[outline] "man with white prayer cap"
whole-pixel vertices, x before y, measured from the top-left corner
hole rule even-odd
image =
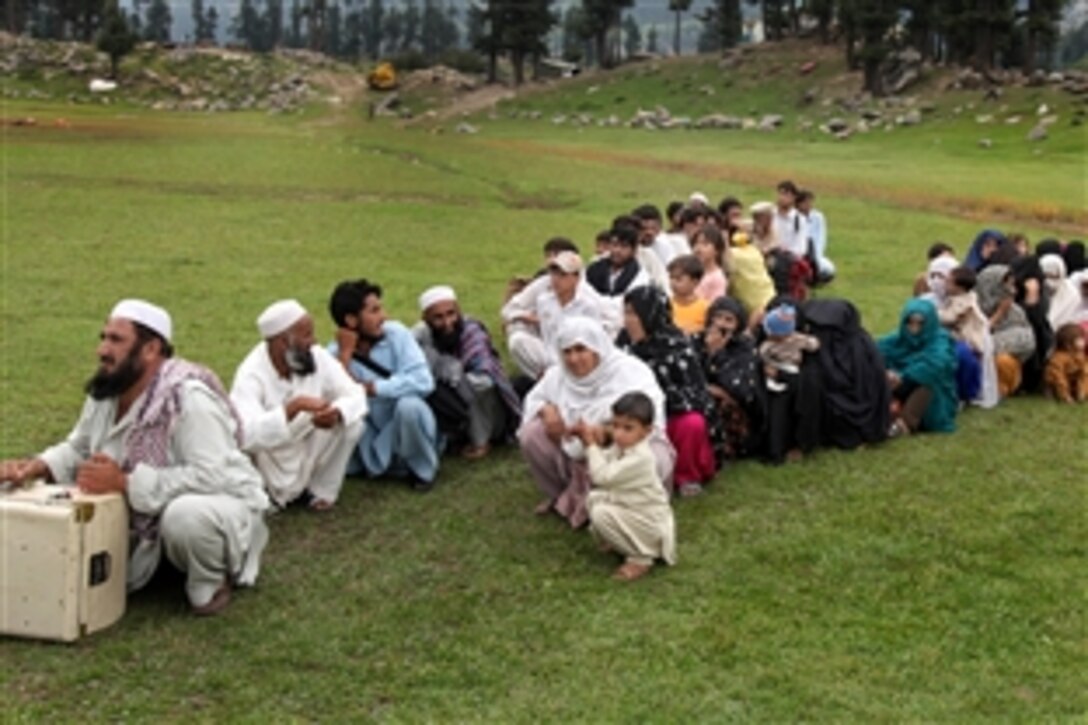
[[[124,493],[130,506],[130,556],[127,574],[129,592],[141,588],[151,579],[164,553],[172,564],[187,574],[186,590],[193,612],[204,616],[218,613],[230,603],[232,585],[253,585],[268,535],[263,516],[268,504],[259,473],[239,447],[240,427],[234,410],[217,376],[205,367],[173,357],[171,317],[163,308],[143,300],[127,299],[116,304],[102,329],[97,350],[99,369],[86,385],[88,396],[76,426],[65,441],[44,451],[36,458],[0,462],[0,480],[25,481],[39,478],[58,483],[74,483],[87,493]]]
[[[257,318],[257,327],[262,339],[237,368],[230,395],[243,421],[243,449],[252,456],[275,503],[282,507],[301,497],[314,511],[332,509],[341,489],[350,455],[361,433],[367,409],[366,396],[330,354],[316,344],[313,319],[297,300],[287,299],[270,304]]]
[[[413,327],[412,332],[424,353],[437,387],[429,399],[440,429],[447,439],[447,446],[458,446],[466,460],[483,459],[490,451],[491,445],[503,442],[512,435],[520,420],[521,403],[503,368],[488,331],[482,323],[462,313],[455,291],[450,286],[440,285],[425,290],[418,298],[422,320]]]

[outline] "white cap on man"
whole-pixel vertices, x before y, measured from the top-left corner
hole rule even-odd
[[[433,305],[443,302],[456,302],[457,298],[455,292],[452,287],[443,285],[434,286],[426,290],[419,296],[419,303],[420,311],[424,312]]]
[[[285,299],[273,303],[264,310],[257,319],[257,327],[263,338],[268,339],[283,333],[308,314],[306,309],[295,299]]]
[[[172,321],[170,315],[165,309],[144,300],[130,298],[119,301],[114,307],[109,316],[111,318],[122,318],[140,324],[156,333],[168,342],[172,342]]]
[[[700,205],[704,207],[709,207],[709,199],[705,194],[699,191],[695,191],[688,197],[689,205]]]

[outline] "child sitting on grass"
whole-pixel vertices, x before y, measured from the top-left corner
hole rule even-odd
[[[1056,348],[1049,359],[1045,371],[1046,394],[1062,402],[1071,403],[1084,402],[1088,397],[1088,357],[1086,357],[1086,333],[1082,327],[1074,323],[1068,323],[1060,326],[1056,333]]]
[[[648,573],[658,557],[671,565],[676,562],[675,527],[669,496],[656,471],[654,457],[647,440],[653,425],[654,405],[645,393],[631,392],[621,396],[612,406],[611,445],[603,449],[605,434],[601,428],[578,423],[571,430],[585,443],[589,476],[594,488],[588,495],[587,506],[591,532],[604,551],[613,551],[625,557],[625,562],[612,574],[616,580],[633,581]]]
[[[955,339],[966,343],[977,356],[981,356],[986,347],[985,341],[989,323],[979,307],[974,289],[977,279],[976,273],[967,266],[958,266],[951,270],[945,282],[945,295],[938,303],[938,317],[941,323]]]
[[[696,289],[703,276],[703,265],[696,256],[688,254],[676,257],[668,264],[671,294],[671,310],[674,324],[686,334],[690,336],[702,331],[705,326],[706,315],[710,302],[696,294]]]

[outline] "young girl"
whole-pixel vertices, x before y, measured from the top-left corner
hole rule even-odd
[[[703,265],[703,275],[695,291],[696,295],[708,302],[712,302],[718,298],[726,295],[728,290],[728,283],[724,272],[725,242],[719,229],[712,226],[703,226],[695,235],[692,246],[693,253]]]
[[[676,257],[667,265],[670,281],[672,320],[686,335],[694,335],[702,331],[705,324],[706,315],[710,302],[696,294],[697,287],[703,276],[703,264],[693,255],[688,254]]]
[[[1086,335],[1084,329],[1075,323],[1067,323],[1058,329],[1056,335],[1056,347],[1047,364],[1045,372],[1046,391],[1048,395],[1062,402],[1077,403],[1088,400],[1088,357],[1086,357]]]
[[[669,496],[656,472],[654,456],[646,442],[653,427],[654,403],[642,392],[631,392],[621,396],[612,406],[611,446],[602,449],[604,442],[600,428],[582,425],[574,426],[585,446],[590,479],[594,488],[589,494],[587,504],[591,532],[603,550],[616,552],[625,557],[625,561],[613,574],[614,579],[632,582],[648,573],[658,557],[671,565],[676,563],[675,526]]]

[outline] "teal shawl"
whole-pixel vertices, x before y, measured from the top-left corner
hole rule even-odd
[[[924,430],[948,432],[955,430],[955,417],[958,405],[956,382],[957,359],[954,341],[940,325],[935,307],[930,301],[912,298],[904,307],[901,314],[899,331],[879,340],[878,345],[887,369],[896,372],[901,378],[931,389],[933,397],[921,422]],[[908,317],[918,314],[924,318],[923,328],[919,334],[911,334],[907,327]]]

